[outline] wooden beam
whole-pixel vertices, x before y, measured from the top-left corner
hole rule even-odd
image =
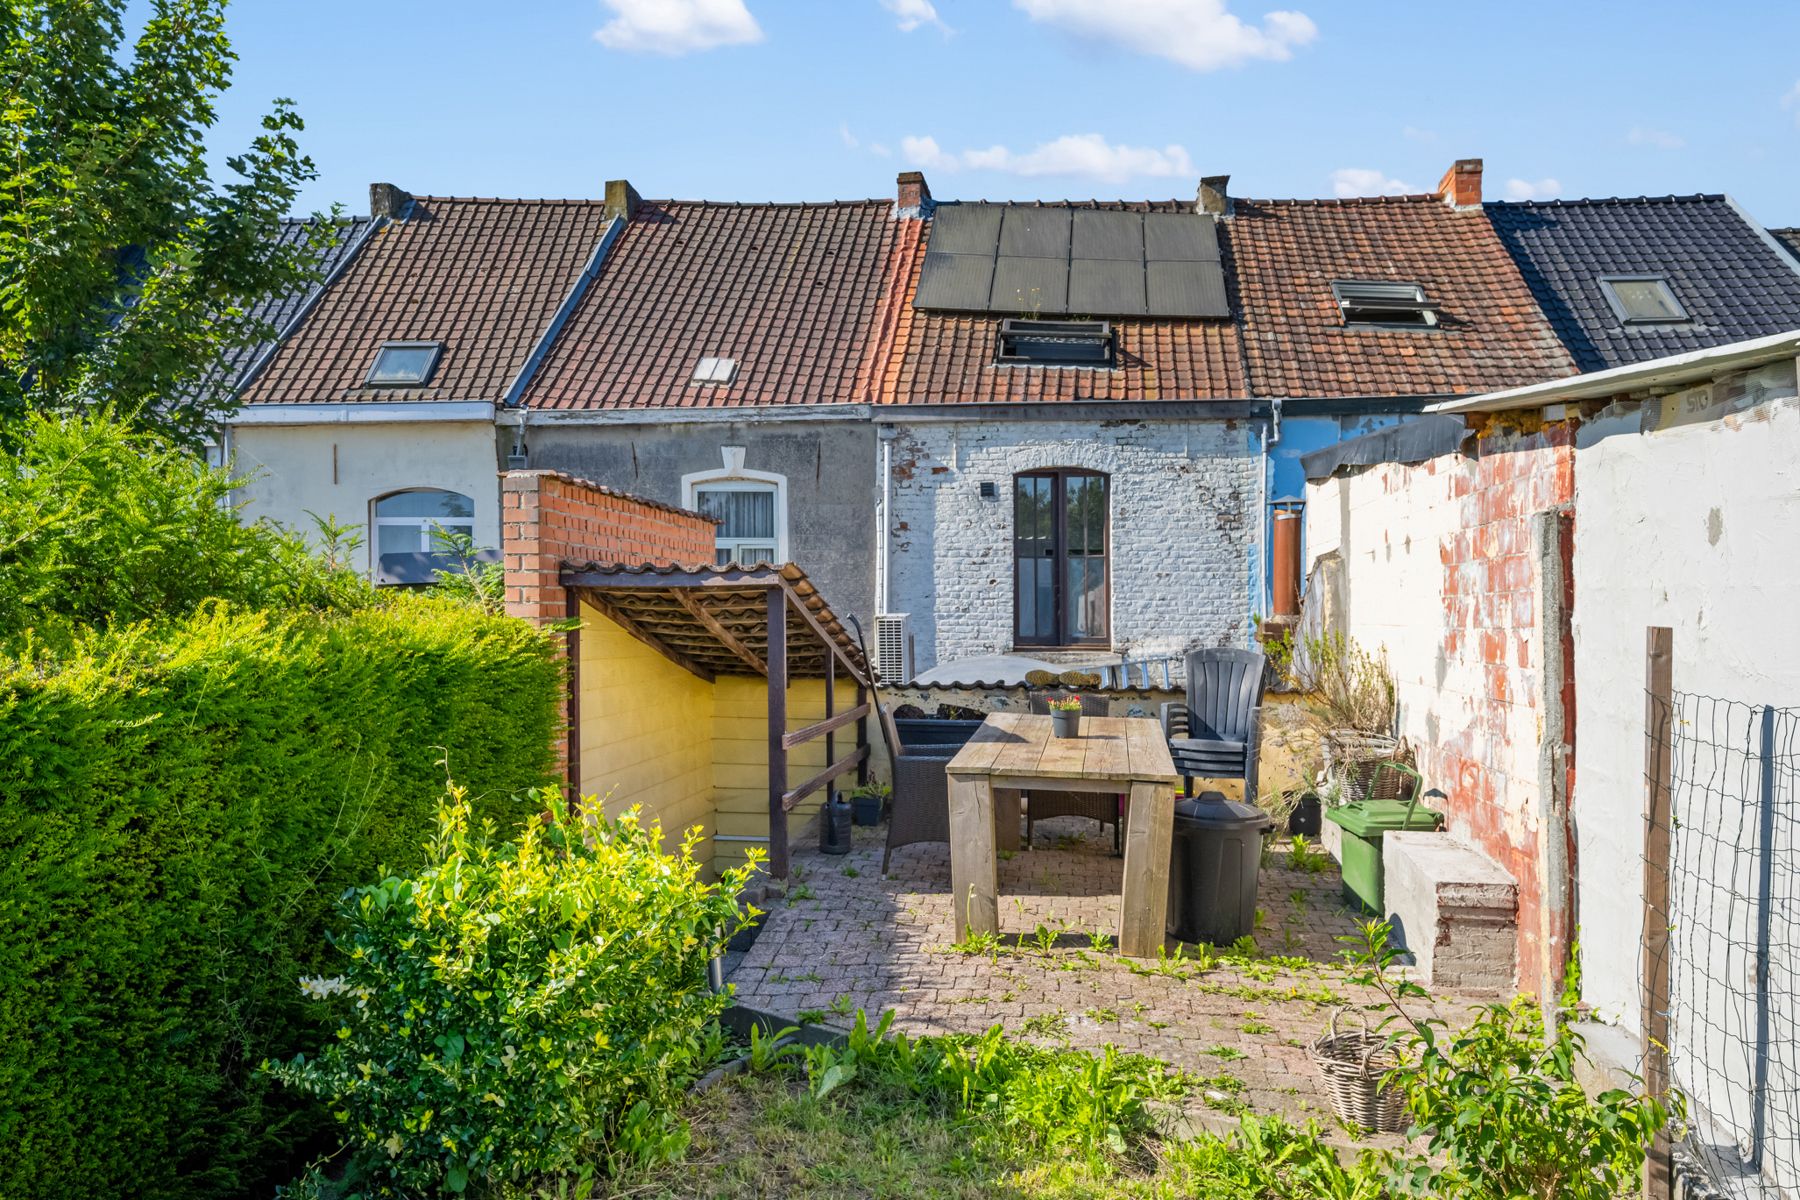
[[[785,742],[787,674],[786,623],[787,591],[779,586],[769,588],[766,598],[767,630],[767,725],[769,852],[769,870],[773,877],[786,880],[790,868],[786,804],[783,799],[787,789],[787,749]]]
[[[1668,1067],[1670,988],[1668,889],[1671,866],[1673,726],[1672,631],[1669,627],[1648,627],[1646,640],[1644,853],[1643,857],[1642,992],[1640,1020],[1644,1038],[1644,1090],[1653,1097],[1667,1098],[1671,1083]],[[1643,1167],[1643,1194],[1647,1200],[1667,1200],[1673,1193],[1672,1144],[1666,1128],[1650,1147]]]
[[[864,746],[856,749],[799,786],[783,794],[781,798],[784,810],[790,810],[809,795],[830,781],[858,767],[867,756],[869,750]]]
[[[564,585],[588,588],[614,588],[658,591],[673,587],[732,588],[742,590],[763,590],[781,581],[780,572],[770,569],[639,571],[607,568],[565,567],[561,573]]]
[[[823,735],[827,735],[834,731],[862,718],[870,713],[870,707],[866,702],[852,709],[847,710],[814,724],[784,735],[784,741],[786,748],[790,749]]]
[[[685,670],[708,682],[713,682],[715,673],[681,652],[672,647],[644,628],[609,601],[590,589],[583,589],[583,598],[627,633]]]
[[[868,749],[867,724],[867,717],[873,707],[870,703],[868,690],[864,684],[858,681],[855,694],[856,707],[861,713],[856,722],[856,745],[859,750]],[[859,787],[869,784],[869,755],[865,753],[859,765],[857,782]]]
[[[854,679],[860,683],[869,682],[866,672],[857,666],[844,650],[793,591],[784,580],[780,587],[794,610],[810,628],[826,651],[844,665]]]
[[[565,733],[566,768],[566,802],[570,816],[577,815],[580,802],[581,771],[580,766],[580,663],[581,651],[580,628],[577,622],[564,636],[567,688],[565,717],[567,725]],[[575,589],[569,588],[565,590],[566,616],[578,622],[581,615],[581,597]]]
[[[738,658],[758,674],[766,676],[768,672],[767,664],[738,638],[728,630],[686,590],[678,590],[672,593],[680,606]]]

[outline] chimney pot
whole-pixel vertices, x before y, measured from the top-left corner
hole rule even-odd
[[[604,206],[603,214],[608,220],[617,217],[630,221],[642,199],[627,179],[608,180],[605,185]]]
[[[1228,190],[1230,175],[1215,175],[1202,178],[1197,193],[1197,210],[1200,214],[1219,216],[1229,216],[1231,209],[1231,201]]]
[[[413,200],[412,196],[402,189],[390,183],[371,183],[370,188],[370,212],[372,217],[397,219],[402,217]]]
[[[896,216],[916,219],[924,216],[933,202],[926,179],[922,172],[914,170],[901,172],[897,177]]]
[[[1482,186],[1483,160],[1479,158],[1458,159],[1445,174],[1438,185],[1437,194],[1453,207],[1459,208],[1478,207],[1482,202]]]

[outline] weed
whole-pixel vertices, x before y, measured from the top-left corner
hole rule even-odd
[[[1203,1053],[1224,1061],[1236,1061],[1247,1057],[1245,1052],[1237,1048],[1223,1045],[1215,1045],[1204,1050]]]
[[[1090,947],[1094,952],[1103,954],[1111,951],[1114,941],[1112,935],[1099,931],[1095,931],[1089,934]]]
[[[787,896],[787,902],[790,906],[807,900],[815,899],[815,894],[809,885],[805,883],[797,883],[790,887]]]
[[[1291,839],[1287,863],[1289,869],[1311,874],[1320,874],[1328,869],[1332,861],[1329,855],[1320,850],[1312,849],[1304,836],[1296,835]]]
[[[1272,1032],[1272,1026],[1260,1020],[1250,1020],[1243,1023],[1240,1027],[1241,1032],[1251,1035],[1260,1035]]]
[[[1066,1015],[1060,1009],[1049,1012],[1036,1014],[1024,1020],[1022,1028],[1024,1033],[1031,1036],[1060,1038],[1066,1036],[1067,1030]]]
[[[796,1019],[802,1027],[825,1023],[827,1014],[824,1010],[814,1009],[806,1009],[796,1014]]]
[[[948,949],[953,952],[968,956],[985,956],[997,958],[1001,945],[999,933],[992,931],[975,931],[971,930],[962,941],[950,943]]]
[[[851,997],[847,994],[838,994],[829,1005],[829,1010],[833,1015],[842,1016],[848,1016],[856,1009]]]
[[[778,984],[783,983],[818,983],[823,981],[823,977],[816,972],[810,972],[800,975],[778,975],[771,977],[770,982]]]
[[[853,865],[846,865],[842,870],[843,876],[850,878],[858,878],[861,872]]]
[[[1304,889],[1294,889],[1289,893],[1288,898],[1289,903],[1296,913],[1303,914],[1307,911],[1309,900],[1309,893]]]
[[[1117,1023],[1120,1019],[1118,1011],[1109,1007],[1090,1007],[1083,1012],[1083,1016],[1092,1021],[1103,1024]]]

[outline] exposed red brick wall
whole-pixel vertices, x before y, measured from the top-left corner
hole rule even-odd
[[[1534,434],[1485,437],[1477,442],[1477,457],[1454,460],[1449,491],[1460,508],[1459,528],[1441,543],[1444,619],[1443,649],[1445,672],[1482,680],[1476,707],[1464,728],[1441,727],[1439,738],[1418,748],[1426,776],[1445,790],[1451,826],[1506,868],[1519,884],[1518,967],[1521,985],[1533,985],[1547,953],[1553,974],[1567,958],[1566,938],[1559,933],[1545,946],[1540,847],[1538,745],[1550,732],[1538,700],[1549,655],[1563,661],[1568,651],[1563,626],[1547,627],[1540,606],[1541,566],[1534,553],[1532,516],[1574,501],[1574,436],[1569,426],[1553,426]],[[1572,672],[1568,673],[1562,698],[1572,720]]]
[[[531,470],[502,473],[502,551],[506,572],[506,601],[509,614],[540,622],[566,617],[568,604],[558,577],[562,564],[586,562],[693,565],[713,562],[716,526],[711,519],[551,471]]]
[[[507,612],[541,624],[575,615],[559,577],[562,565],[589,562],[670,565],[710,564],[715,558],[716,524],[709,518],[552,471],[528,470],[503,473],[501,526]],[[571,804],[578,799],[579,752],[575,732],[579,727],[579,679],[569,666],[564,736],[560,740],[558,769],[568,783]],[[567,662],[579,663],[579,632],[570,632],[563,647]]]

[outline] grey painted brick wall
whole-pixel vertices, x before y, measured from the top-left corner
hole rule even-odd
[[[1219,420],[1071,422],[1040,420],[897,425],[893,451],[892,609],[910,614],[915,670],[1013,649],[1012,477],[1016,472],[1051,467],[1095,469],[1110,475],[1111,627],[1114,649],[1128,657],[1177,653],[1199,646],[1248,644],[1254,545],[1259,545],[1261,461],[1253,425]],[[995,483],[998,498],[985,501],[978,493],[983,480]]]

